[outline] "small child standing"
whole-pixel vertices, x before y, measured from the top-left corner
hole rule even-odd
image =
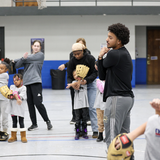
[[[75,69],[73,72],[73,76],[75,80],[75,81],[72,82],[72,84],[68,84],[68,87],[67,88],[71,87],[75,88],[72,86],[76,83],[79,83],[80,86],[78,90],[76,89],[74,89],[75,94],[74,99],[74,108],[76,120],[75,127],[76,131],[75,140],[78,140],[80,136],[81,128],[81,120],[82,122],[82,133],[81,133],[83,138],[88,139],[87,130],[88,111],[89,103],[88,105],[87,89],[87,85],[82,85],[80,84],[81,80],[80,77],[77,76],[76,71]]]
[[[10,104],[8,108],[7,113],[11,114],[12,120],[11,137],[8,141],[8,142],[12,142],[17,141],[17,135],[16,135],[18,130],[17,125],[17,120],[19,120],[20,130],[21,136],[21,140],[24,144],[25,143],[27,142],[26,135],[26,128],[24,126],[24,119],[25,109],[27,106],[27,101],[26,88],[23,84],[23,79],[21,74],[15,74],[13,78],[14,84],[15,85],[11,85],[10,88],[13,92],[13,97],[14,98],[10,99]],[[18,96],[19,100],[18,102],[15,98],[15,96]]]
[[[5,132],[7,132],[8,128],[8,113],[7,115],[6,110],[9,104],[9,100],[1,94],[1,91],[0,93],[0,131],[1,131],[1,127],[3,128],[2,130]],[[0,88],[6,85],[8,85],[8,80],[9,78],[8,73],[5,72],[7,72],[9,68],[10,60],[7,58],[5,58],[4,61],[1,61],[0,66]],[[2,117],[2,122],[1,120]]]
[[[146,147],[144,155],[144,160],[159,160],[160,158],[160,99],[153,99],[150,103],[150,104],[155,110],[155,115],[153,115],[150,117],[149,117],[148,121],[143,124],[131,132],[126,134],[126,136],[130,138],[131,141],[133,141],[138,137],[143,134],[145,135],[146,143]],[[114,152],[115,156],[116,154],[118,155],[119,153],[119,148],[120,150],[122,143],[119,141],[120,140],[115,138],[115,141],[112,141],[114,146],[115,146]],[[128,142],[130,141],[125,141],[125,146],[128,146]],[[110,156],[110,154],[111,150],[108,150],[108,156]],[[126,139],[127,138],[123,139],[126,140]],[[119,158],[118,156],[116,157]],[[113,149],[112,150],[113,152]]]
[[[96,83],[97,87],[96,100],[95,98],[94,108],[96,108],[98,123],[98,129],[99,133],[98,137],[96,141],[99,142],[103,141],[103,137],[104,125],[103,121],[104,109],[104,105],[105,103],[103,101],[103,97],[104,85],[104,81],[102,81],[98,79],[97,79]]]

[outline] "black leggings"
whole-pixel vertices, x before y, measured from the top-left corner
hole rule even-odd
[[[13,128],[17,128],[17,118],[18,120],[17,116],[10,116],[12,117],[13,127]],[[19,117],[19,122],[20,128],[24,128],[24,117]]]

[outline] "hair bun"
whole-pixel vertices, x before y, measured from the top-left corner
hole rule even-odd
[[[11,60],[7,58],[4,58],[4,62],[7,62],[5,63],[10,64]]]

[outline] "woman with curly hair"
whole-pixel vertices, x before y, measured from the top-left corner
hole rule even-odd
[[[105,80],[105,86],[104,90],[103,101],[107,103],[105,105],[104,118],[105,132],[107,147],[108,147],[111,142],[118,134],[123,133],[128,133],[130,130],[130,112],[134,103],[134,95],[132,91],[131,81],[132,79],[132,73],[133,69],[132,60],[130,54],[124,45],[126,45],[129,41],[130,34],[129,30],[125,25],[118,23],[112,25],[108,27],[108,36],[106,40],[107,44],[107,47],[102,48],[102,49],[99,54],[98,59],[98,65],[99,77],[101,80]],[[102,57],[106,54],[108,55],[104,58]]]

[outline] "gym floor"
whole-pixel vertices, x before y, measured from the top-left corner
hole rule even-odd
[[[4,142],[0,141],[0,159],[3,160],[36,160],[34,159],[43,160],[46,158],[48,160],[54,160],[52,159],[61,160],[63,159],[68,160],[106,160],[106,144],[103,142],[96,142],[96,140],[91,137],[92,133],[90,125],[88,127],[88,131],[89,139],[85,139],[81,138],[78,140],[74,140],[75,133],[74,129],[74,125],[70,125],[71,115],[71,101],[69,89],[61,90],[43,89],[43,102],[46,107],[49,117],[53,125],[53,129],[48,131],[46,124],[42,119],[38,112],[37,114],[38,124],[38,130],[32,131],[27,131],[27,143],[22,143],[20,139],[20,134],[18,131],[18,140],[12,143]],[[146,122],[149,117],[154,114],[154,110],[150,106],[148,102],[155,98],[158,98],[160,94],[160,85],[137,85],[133,90],[135,97],[135,102],[133,108],[131,112],[131,131],[143,123]],[[135,158],[137,160],[144,160],[145,143],[146,144],[144,135],[143,135],[134,140]],[[25,127],[28,128],[31,124],[29,116],[28,110],[26,107],[25,118]],[[9,114],[9,129],[11,126],[11,118]],[[10,128],[8,133],[10,134]]]

